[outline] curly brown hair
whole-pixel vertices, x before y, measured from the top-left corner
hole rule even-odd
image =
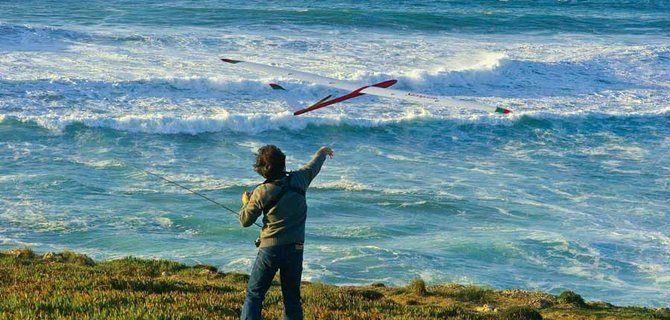
[[[285,173],[285,155],[276,145],[267,145],[258,149],[256,156],[256,161],[254,165],[254,170],[266,179],[270,180],[279,178]]]

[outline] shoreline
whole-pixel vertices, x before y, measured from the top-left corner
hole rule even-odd
[[[48,318],[59,319],[71,318],[146,319],[174,318],[183,319],[238,319],[248,275],[240,273],[224,273],[209,265],[189,265],[167,260],[152,260],[129,257],[115,260],[95,261],[85,255],[67,251],[59,253],[49,252],[38,254],[27,248],[0,251],[0,307],[0,319]],[[585,301],[576,293],[567,290],[559,295],[515,289],[498,290],[487,287],[444,283],[427,286],[422,279],[416,279],[403,287],[388,286],[382,283],[356,286],[338,286],[321,283],[303,282],[302,296],[306,319],[551,319],[670,319],[670,308],[654,308],[630,306],[617,306],[601,301]],[[281,318],[281,295],[277,276],[268,294],[264,307],[264,318],[269,319]]]

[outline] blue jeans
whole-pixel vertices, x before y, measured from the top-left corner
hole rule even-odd
[[[261,314],[262,303],[276,273],[279,269],[284,309],[284,320],[303,320],[303,315],[300,294],[303,254],[303,244],[290,244],[260,248],[252,270],[248,284],[246,297],[241,315],[241,320],[258,320],[262,319]]]

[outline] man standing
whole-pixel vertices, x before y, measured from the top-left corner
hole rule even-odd
[[[276,273],[279,269],[284,309],[284,320],[303,319],[300,291],[307,206],[304,192],[319,172],[328,154],[332,159],[333,151],[330,147],[321,147],[309,162],[297,171],[287,173],[285,167],[285,154],[274,145],[266,145],[258,150],[254,167],[255,171],[267,180],[259,186],[252,193],[244,192],[242,196],[243,205],[240,212],[240,221],[243,227],[251,226],[262,213],[263,215],[263,225],[260,236],[256,244],[260,248],[251,272],[241,316],[242,320],[251,320],[262,319],[261,314],[262,303]]]

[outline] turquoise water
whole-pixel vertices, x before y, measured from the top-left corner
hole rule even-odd
[[[248,271],[255,255],[256,228],[241,229],[235,217],[208,202],[144,174],[133,166],[151,169],[233,207],[239,207],[239,195],[262,181],[252,172],[253,151],[270,142],[286,151],[290,168],[298,168],[321,145],[331,145],[336,152],[310,190],[304,279],[340,284],[359,284],[380,281],[400,285],[419,275],[432,283],[449,281],[555,292],[570,288],[593,300],[668,307],[670,299],[670,103],[670,7],[664,2],[610,1],[572,2],[464,1],[376,2],[288,1],[279,6],[263,2],[183,1],[132,1],[66,2],[0,2],[0,249],[26,245],[40,251],[71,249],[102,259],[131,255],[213,264],[224,270]],[[295,118],[266,84],[277,80],[306,105],[336,90],[234,69],[217,61],[222,57],[269,63],[363,83],[398,78],[398,88],[434,94],[461,96],[516,111],[508,117],[365,97]]]

